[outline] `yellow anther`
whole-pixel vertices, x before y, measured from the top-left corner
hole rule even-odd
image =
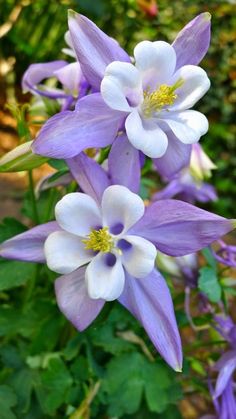
[[[160,85],[158,89],[152,92],[150,92],[150,88],[144,91],[144,100],[142,106],[143,113],[145,117],[150,117],[153,113],[161,111],[164,107],[172,105],[174,103],[178,96],[175,92],[176,89],[180,87],[183,83],[183,82],[180,78],[173,86],[169,86],[165,84],[161,85]]]
[[[85,245],[85,249],[89,250],[90,249],[96,252],[99,251],[106,253],[110,252],[112,250],[114,246],[114,242],[111,235],[108,232],[108,227],[105,227],[98,230],[92,230],[85,240],[84,238],[82,241]]]

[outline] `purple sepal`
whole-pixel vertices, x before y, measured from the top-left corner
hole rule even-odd
[[[85,273],[86,267],[81,267],[70,274],[62,276],[55,281],[55,291],[58,305],[61,311],[65,316],[79,331],[83,331],[87,327],[88,327],[97,316],[101,310],[105,302],[104,300],[98,299],[91,299],[88,295],[85,280]]]
[[[104,147],[112,143],[116,137],[119,126],[124,116],[124,112],[118,112],[111,109],[106,105],[99,93],[95,93],[85,97],[77,102],[77,106],[75,111],[69,111],[61,112],[55,115],[46,122],[40,131],[38,136],[32,145],[32,149],[35,154],[56,158],[68,159],[77,155],[86,148],[97,148]]]
[[[157,249],[170,256],[183,256],[197,251],[207,246],[233,229],[234,227],[233,221],[209,212],[198,208],[190,204],[176,200],[163,200],[154,203],[147,207],[144,215],[129,232],[129,234],[136,234],[145,238],[153,242]]]
[[[54,72],[59,70],[68,65],[66,61],[61,60],[59,61],[55,61],[44,63],[39,63],[30,65],[26,71],[23,76],[22,83],[22,88],[24,92],[30,91],[31,93],[35,93],[38,95],[45,96],[53,99],[60,98],[65,98],[69,96],[62,91],[55,89],[51,89],[43,85],[41,90],[39,83],[43,80],[55,76]]]
[[[100,84],[105,72],[107,65],[113,61],[121,61],[130,62],[130,59],[128,55],[119,45],[115,40],[108,36],[102,31],[90,20],[84,16],[77,13],[72,10],[69,10],[69,26],[72,44],[83,73],[90,84],[99,91],[100,87]]]
[[[214,397],[217,398],[222,394],[226,387],[236,368],[236,352],[235,350],[231,350],[222,355],[222,356],[217,362],[214,367],[215,370],[219,371],[219,374],[217,379],[216,386],[214,394]]]
[[[135,193],[138,193],[140,185],[140,154],[138,150],[134,148],[128,140],[126,134],[117,137],[112,146],[108,159],[108,163],[109,173],[111,178],[112,184],[117,184],[125,186]]]
[[[84,153],[80,153],[79,155],[73,158],[67,160],[67,164],[73,176],[83,191],[85,193],[89,195],[93,198],[100,204],[104,190],[111,184],[107,174],[103,168],[94,160],[90,158]]]
[[[202,202],[206,202],[213,201],[217,200],[217,195],[214,187],[208,183],[196,182],[193,178],[189,177],[189,179],[185,182],[185,177],[180,174],[177,178],[172,180],[166,187],[159,191],[153,196],[152,201],[156,200],[169,199],[175,197],[183,201],[193,204],[197,201]]]
[[[161,355],[170,366],[177,371],[180,371],[182,367],[182,349],[180,337],[175,317],[171,295],[164,279],[157,270],[153,270],[146,278],[140,279],[135,279],[126,272],[126,278],[125,289],[118,301],[127,308],[138,320],[143,326],[154,345]]]
[[[190,164],[190,160],[192,145],[184,144],[175,137],[173,133],[168,132],[168,147],[166,152],[163,157],[152,160],[157,170],[161,175],[163,177],[169,179],[171,178],[182,169]]]
[[[179,33],[176,38],[172,45],[173,45],[177,57],[176,70],[182,66],[191,64],[194,65],[198,65],[205,55],[208,50],[210,42],[211,19],[211,15],[207,12],[200,14],[186,25]]]
[[[23,261],[45,263],[44,248],[44,243],[49,234],[60,229],[57,223],[53,221],[48,223],[37,226],[8,240],[7,240],[0,245],[0,256],[10,259]]]

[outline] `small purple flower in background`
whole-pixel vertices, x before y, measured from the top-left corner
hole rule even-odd
[[[65,110],[71,106],[75,99],[83,97],[89,89],[89,85],[84,78],[80,65],[78,61],[71,63],[61,60],[59,61],[55,61],[44,63],[31,64],[24,74],[22,81],[22,88],[25,93],[29,91],[36,96],[59,100],[62,104],[62,110]],[[70,48],[63,49],[63,52],[76,59],[75,54],[72,48],[69,32],[66,32],[65,39],[67,44]],[[50,87],[49,85],[42,84],[41,82],[46,79],[50,79],[51,78],[56,78],[62,85],[62,89]]]
[[[212,395],[214,406],[217,414],[217,418],[222,419],[234,419],[236,416],[236,403],[235,384],[233,376],[236,369],[236,327],[231,318],[219,315],[214,317],[217,331],[228,341],[232,349],[231,349],[224,353],[216,363],[213,368],[216,371],[218,371],[218,376],[216,382],[215,388],[214,390],[210,382],[210,391]]]
[[[190,203],[201,202],[206,202],[213,201],[217,200],[217,195],[214,187],[209,184],[195,179],[191,174],[190,169],[182,169],[182,171],[171,180],[167,186],[153,195],[152,200],[167,199],[175,197],[182,200]]]
[[[234,268],[236,267],[236,246],[227,244],[224,241],[220,240],[216,243],[219,245],[217,250],[212,249],[213,254],[216,260],[221,263],[227,266]]]
[[[204,71],[196,66],[206,54],[210,39],[210,16],[207,12],[199,15],[184,28],[178,35],[172,46],[164,42],[142,42],[135,48],[136,68],[131,62],[130,58],[117,42],[102,32],[87,18],[70,11],[69,16],[69,25],[72,44],[83,73],[93,89],[100,91],[100,86],[103,93],[92,94],[78,101],[76,111],[62,113],[51,118],[43,127],[33,145],[33,151],[38,154],[56,158],[70,158],[76,156],[84,149],[90,147],[103,147],[113,143],[119,130],[124,130],[126,124],[127,135],[134,147],[155,158],[153,163],[163,176],[173,174],[189,164],[191,148],[190,143],[196,142],[207,131],[208,125],[205,117],[198,112],[189,110],[209,87],[209,81]]]
[[[163,199],[167,199],[175,197],[184,201],[191,203],[195,203],[196,201],[203,202],[215,201],[218,197],[214,187],[207,183],[203,182],[203,179],[211,176],[211,170],[215,169],[216,167],[203,150],[200,144],[193,144],[192,149],[190,162],[190,166],[183,169],[178,173],[168,179],[169,181],[167,186],[153,195],[152,200]]]

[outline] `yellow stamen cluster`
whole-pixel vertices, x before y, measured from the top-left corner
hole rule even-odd
[[[144,116],[148,117],[152,116],[153,113],[161,111],[163,107],[172,105],[178,96],[175,92],[176,89],[180,87],[183,83],[183,81],[182,80],[178,80],[173,86],[169,86],[165,84],[161,85],[160,85],[158,89],[152,92],[150,92],[150,88],[144,91],[144,99],[142,107]]]
[[[88,238],[82,240],[82,241],[85,245],[85,249],[90,250],[90,249],[96,252],[99,251],[106,253],[110,252],[112,250],[114,246],[114,242],[111,235],[108,232],[108,227],[105,227],[98,230],[92,230],[88,236],[87,235]]]

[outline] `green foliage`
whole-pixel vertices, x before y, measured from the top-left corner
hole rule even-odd
[[[206,294],[208,298],[211,302],[216,302],[220,301],[221,297],[221,288],[219,283],[217,277],[215,270],[210,267],[204,267],[199,270],[200,274],[199,278],[198,283],[199,290]]]
[[[123,355],[113,359],[109,362],[105,376],[102,385],[102,389],[107,395],[109,403],[108,413],[112,416],[121,417],[125,414],[134,414],[138,409],[141,403],[142,397],[145,396],[146,402],[151,412],[161,413],[164,412],[168,405],[177,401],[181,396],[181,391],[175,380],[174,373],[162,364],[155,363],[151,363],[142,355],[137,353]]]

